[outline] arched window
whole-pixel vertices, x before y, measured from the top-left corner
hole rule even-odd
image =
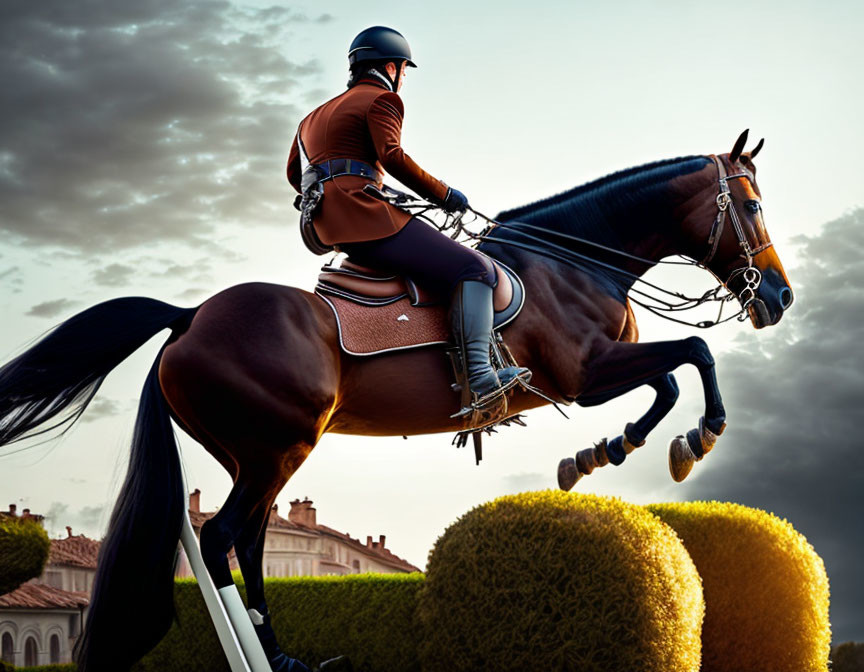
[[[25,655],[25,658],[24,662],[25,666],[34,666],[38,665],[38,649],[36,640],[32,637],[28,637],[25,641],[24,651]]]
[[[8,631],[2,635],[2,644],[0,644],[2,648],[2,661],[10,664],[14,663],[14,645],[12,636]]]
[[[52,634],[49,641],[50,659],[50,663],[55,664],[60,662],[60,637],[56,634]]]

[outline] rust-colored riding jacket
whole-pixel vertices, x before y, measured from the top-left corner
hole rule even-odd
[[[372,80],[361,80],[358,84],[314,110],[301,122],[298,132],[310,162],[315,164],[332,159],[351,159],[363,161],[375,167],[380,174],[385,171],[422,197],[442,201],[447,195],[448,186],[421,169],[401,148],[400,141],[404,109],[400,96]],[[316,232],[323,243],[330,245],[378,239],[397,233],[410,219],[411,215],[364,192],[362,188],[372,180],[357,175],[342,175],[324,182],[324,197],[313,219]],[[302,169],[296,135],[288,158],[287,177],[292,186],[300,193]]]

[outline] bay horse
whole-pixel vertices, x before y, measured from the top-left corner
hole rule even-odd
[[[103,543],[86,627],[76,653],[82,672],[126,670],[164,637],[172,621],[173,568],[185,505],[181,466],[171,420],[204,446],[232,476],[233,487],[225,503],[201,529],[201,550],[217,587],[233,586],[227,556],[233,545],[246,584],[249,609],[274,670],[289,670],[292,663],[280,652],[269,624],[261,564],[267,519],[276,497],[325,432],[366,435],[413,435],[463,429],[451,416],[459,407],[442,350],[436,346],[361,358],[341,352],[334,315],[318,296],[296,288],[254,282],[229,288],[194,308],[179,308],[149,298],[125,297],[99,304],[74,316],[0,370],[0,446],[77,421],[109,372],[161,329],[172,329],[144,384],[132,444],[129,469]],[[760,147],[745,154],[746,130],[728,154],[687,156],[632,168],[497,216],[500,223],[486,230],[478,249],[514,269],[524,280],[527,300],[520,317],[505,330],[506,342],[519,363],[534,371],[533,383],[557,402],[596,406],[645,384],[657,391],[652,407],[601,452],[562,462],[563,486],[607,461],[620,463],[673,407],[679,391],[671,371],[684,364],[693,364],[701,375],[707,407],[699,428],[687,436],[691,462],[707,452],[726,423],[708,344],[695,335],[678,341],[640,343],[628,296],[634,282],[661,259],[678,254],[699,262],[738,297],[755,328],[776,324],[793,300],[789,282],[765,229],[753,160]],[[516,391],[509,407],[515,414],[547,402],[525,391]]]

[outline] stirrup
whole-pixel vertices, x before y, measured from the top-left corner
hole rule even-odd
[[[513,378],[481,396],[477,396],[476,393],[472,394],[472,400],[469,405],[463,407],[456,413],[449,416],[452,418],[462,418],[474,414],[481,414],[485,412],[493,411],[500,401],[504,401],[504,413],[506,413],[507,407],[505,394],[516,386],[521,384],[523,379],[518,375]]]

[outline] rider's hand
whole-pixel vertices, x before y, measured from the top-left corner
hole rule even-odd
[[[466,210],[468,206],[468,198],[460,191],[451,187],[448,187],[448,192],[441,207],[448,213],[458,212],[462,212]]]

